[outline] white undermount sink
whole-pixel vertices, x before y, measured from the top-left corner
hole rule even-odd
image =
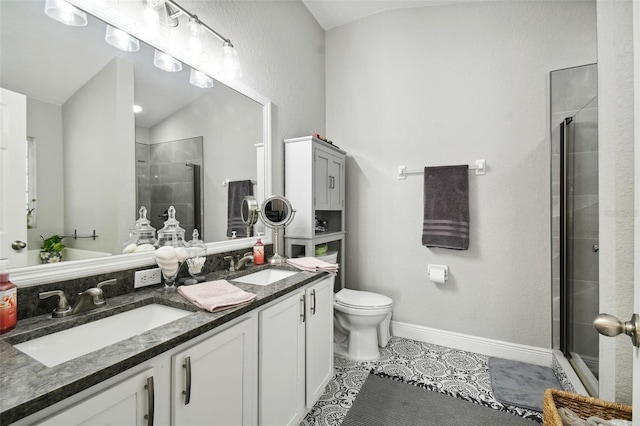
[[[191,314],[192,312],[159,304],[150,304],[91,322],[14,345],[16,348],[49,367],[54,366],[137,335],[175,320]]]
[[[266,269],[257,272],[236,278],[232,278],[231,280],[237,282],[250,284],[257,285],[268,285],[278,281],[289,277],[294,275],[298,273],[298,271],[291,271],[275,269]]]

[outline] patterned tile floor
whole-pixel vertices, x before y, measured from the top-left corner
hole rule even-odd
[[[483,401],[496,408],[506,408],[493,397],[488,367],[488,356],[397,337],[392,337],[387,347],[382,349],[379,360],[372,362],[358,362],[335,356],[335,377],[328,384],[325,392],[299,426],[336,426],[340,425],[354,401],[370,370],[437,387],[439,391],[459,394],[474,400]],[[539,418],[539,414],[533,411],[515,407],[505,407],[530,417]]]

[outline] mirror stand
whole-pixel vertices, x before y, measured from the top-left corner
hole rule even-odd
[[[270,259],[269,257],[268,263],[273,265],[277,265],[286,263],[287,257],[281,254],[280,240],[280,236],[281,232],[284,228],[283,226],[277,226],[273,227],[274,235],[274,254]]]
[[[293,219],[295,215],[295,211],[288,200],[280,196],[274,195],[265,199],[259,212],[260,217],[263,222],[274,231],[273,241],[274,247],[274,255],[268,260],[269,264],[275,265],[285,263],[287,259],[283,254],[282,248],[280,242],[280,236],[281,232]]]

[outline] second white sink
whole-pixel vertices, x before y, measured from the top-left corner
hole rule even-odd
[[[257,272],[240,277],[230,279],[233,281],[250,284],[259,285],[268,285],[278,281],[294,275],[298,273],[298,271],[291,271],[275,269],[266,269]]]
[[[14,345],[16,348],[49,367],[54,366],[137,335],[175,320],[191,314],[191,312],[159,304],[150,304],[108,317]]]

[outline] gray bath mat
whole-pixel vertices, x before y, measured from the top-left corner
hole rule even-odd
[[[374,374],[369,374],[341,425],[346,426],[439,426],[448,425],[463,426],[467,425],[484,426],[518,426],[537,425],[534,421],[520,417],[509,412],[483,405],[479,401],[475,403],[470,401],[452,396],[414,384],[405,383],[401,378],[388,376],[384,377]]]
[[[548,388],[562,388],[551,368],[500,358],[491,357],[488,361],[491,382],[495,399],[504,404],[527,408],[541,412],[543,408],[543,401],[544,391]]]

